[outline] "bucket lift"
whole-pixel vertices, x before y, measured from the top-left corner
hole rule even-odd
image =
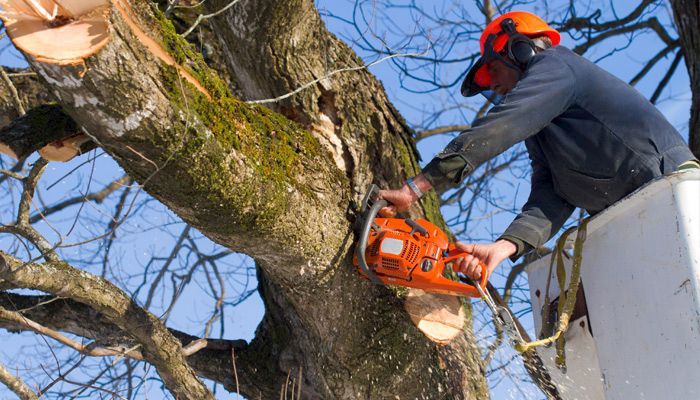
[[[691,170],[666,176],[654,181],[592,218],[588,224],[577,303],[566,335],[566,371],[555,367],[555,346],[537,348],[562,399],[596,400],[663,399],[700,399],[700,323],[700,170]],[[543,320],[557,320],[556,305],[550,306],[550,315],[542,315],[548,279],[549,299],[555,303],[559,295],[556,274],[549,275],[549,256],[529,264],[527,269],[536,335],[540,336]],[[567,289],[571,268],[570,262],[567,266]],[[573,244],[575,233],[567,239]]]

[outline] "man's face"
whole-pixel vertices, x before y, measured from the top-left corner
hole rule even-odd
[[[513,68],[509,67],[502,61],[498,59],[495,59],[488,62],[487,66],[491,79],[491,84],[490,89],[501,96],[510,92],[515,86],[519,78],[519,73]]]

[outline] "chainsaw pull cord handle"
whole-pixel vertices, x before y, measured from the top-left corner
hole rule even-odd
[[[375,218],[380,210],[389,204],[386,200],[381,199],[374,202],[365,218],[365,222],[360,232],[359,242],[356,250],[357,254],[358,263],[362,270],[368,277],[372,283],[379,285],[383,285],[382,282],[367,265],[365,254],[367,244],[370,231]]]
[[[465,251],[455,252],[456,248],[454,244],[450,243],[448,250],[448,255],[443,259],[443,263],[446,264],[457,260],[471,254],[471,253]],[[482,271],[480,280],[478,281],[478,285],[484,290],[486,290],[486,286],[489,278],[488,269],[485,264],[480,261],[479,265]],[[477,282],[476,279],[472,281]]]

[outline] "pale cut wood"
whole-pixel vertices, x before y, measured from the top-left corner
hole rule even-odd
[[[432,341],[439,344],[446,344],[463,332],[465,324],[466,316],[459,298],[454,296],[428,293],[419,289],[411,289],[407,295],[404,307],[414,324]]]
[[[92,140],[86,134],[79,134],[68,138],[50,143],[38,150],[38,153],[45,159],[49,161],[55,161],[66,162],[83,153],[85,144],[86,144]]]
[[[27,2],[20,0],[1,0],[0,5],[2,9],[0,17],[4,23],[8,34],[15,45],[26,54],[33,56],[37,61],[62,65],[73,65],[82,64],[84,59],[101,49],[110,39],[108,16],[109,12],[109,2],[104,0],[88,2],[69,1],[61,5],[51,2]],[[85,13],[81,15],[73,15],[72,12],[78,10]],[[71,3],[76,3],[77,7],[71,7]],[[57,47],[56,43],[62,44]]]
[[[0,153],[2,153],[7,155],[15,159],[18,159],[18,157],[16,153],[8,146],[6,144],[0,143]]]

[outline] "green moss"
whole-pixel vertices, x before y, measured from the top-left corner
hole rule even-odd
[[[322,156],[323,150],[317,139],[297,124],[263,106],[249,105],[226,93],[210,99],[182,79],[175,67],[161,64],[162,82],[172,104],[181,109],[183,116],[192,115],[189,128],[171,138],[165,147],[176,153],[178,157],[192,159],[192,170],[182,172],[190,177],[195,177],[194,188],[211,194],[210,201],[214,204],[235,204],[238,210],[255,208],[256,212],[250,215],[227,215],[231,222],[227,225],[232,230],[266,226],[275,230],[275,222],[287,209],[287,188],[292,187],[305,193],[305,185],[298,184],[298,177],[305,175],[304,169],[317,164],[313,161]],[[246,169],[256,172],[244,182],[232,188],[232,176],[241,166],[230,164],[228,157],[232,152],[237,153],[236,160],[245,159]],[[336,178],[340,184],[344,178],[339,170]],[[259,193],[260,188],[264,188],[264,193]],[[248,204],[252,201],[259,201],[255,204]]]

